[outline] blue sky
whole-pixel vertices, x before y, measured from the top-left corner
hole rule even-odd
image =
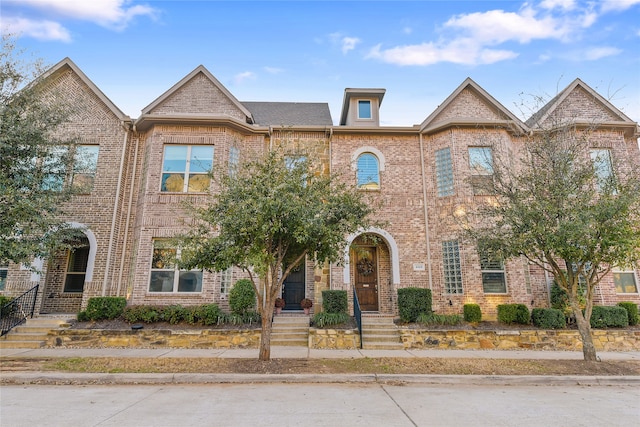
[[[578,76],[634,120],[640,122],[640,0],[581,1],[577,0],[509,1],[338,1],[234,2],[212,1],[75,0],[1,0],[1,31],[18,34],[18,45],[51,65],[69,56],[102,91],[127,115],[137,118],[145,107],[201,63],[241,101],[273,101],[328,102],[334,122],[338,121],[345,88],[383,88],[387,90],[381,109],[381,125],[408,126],[421,122],[469,76],[519,117],[529,117],[530,95],[552,97]],[[517,107],[524,99],[527,109]]]

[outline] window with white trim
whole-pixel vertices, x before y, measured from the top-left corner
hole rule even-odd
[[[613,177],[613,168],[611,158],[611,153],[609,149],[590,149],[590,156],[595,170],[597,186],[599,191],[603,190],[607,185],[611,185]]]
[[[220,272],[220,294],[224,295],[228,294],[232,286],[233,282],[233,267],[230,267]]]
[[[162,173],[161,188],[161,192],[205,192],[209,189],[210,179],[209,173],[211,172],[213,165],[214,146],[210,145],[165,145]]]
[[[450,196],[454,194],[454,188],[453,169],[450,148],[446,147],[435,152],[436,175],[437,193],[438,197]]]
[[[369,100],[358,100],[358,119],[372,119],[372,114],[371,101]]]
[[[635,273],[633,269],[629,268],[619,269],[613,270],[613,276],[615,287],[617,293],[638,293],[637,282]]]
[[[468,150],[469,160],[469,164],[471,172],[471,182],[474,194],[477,195],[482,195],[491,194],[491,186],[493,179],[493,162],[492,147],[469,147]]]
[[[373,153],[362,153],[357,160],[357,187],[361,189],[375,190],[380,189],[379,160]]]
[[[5,289],[8,273],[8,263],[4,263],[0,262],[0,291],[1,291]]]
[[[450,240],[442,242],[443,252],[443,267],[445,291],[448,294],[463,294],[462,277],[459,244],[458,240]]]
[[[90,192],[93,188],[97,167],[99,151],[99,145],[80,145],[75,148],[74,165],[71,179],[72,185],[74,188],[82,192]]]
[[[180,258],[181,251],[179,248],[171,247],[164,239],[155,239],[153,242],[153,248],[150,277],[149,292],[176,293],[190,293],[202,291],[202,282],[203,270],[184,270],[177,267],[176,260]]]
[[[504,264],[504,260],[497,256],[482,248],[482,245],[479,245],[478,252],[479,257],[482,277],[483,291],[485,293],[506,293],[506,278]]]

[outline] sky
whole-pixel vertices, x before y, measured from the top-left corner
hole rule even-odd
[[[18,46],[51,66],[68,56],[124,113],[135,119],[141,110],[201,64],[205,66],[239,101],[327,102],[335,124],[339,121],[345,88],[386,88],[380,111],[382,126],[409,126],[423,122],[468,76],[520,118],[527,119],[538,106],[534,100],[540,97],[550,98],[579,77],[633,120],[640,121],[640,0],[442,1],[273,1],[67,0],[0,0],[0,26],[3,33],[15,33]]]

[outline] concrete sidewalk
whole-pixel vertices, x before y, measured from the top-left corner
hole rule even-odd
[[[583,360],[583,355],[581,351],[546,351],[524,350],[423,350],[419,349],[399,350],[364,350],[360,349],[344,350],[320,350],[298,347],[272,346],[270,355],[274,359],[345,359],[393,357],[420,358],[472,358],[495,359],[514,359]],[[50,357],[79,357],[150,358],[215,358],[238,359],[258,359],[258,349],[183,349],[161,348],[50,348],[28,349],[10,349],[0,349],[0,358],[7,357],[22,357],[27,358]],[[629,360],[640,360],[640,351],[618,352],[606,352],[602,351],[597,353],[602,361]]]

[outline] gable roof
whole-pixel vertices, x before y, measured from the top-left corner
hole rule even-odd
[[[161,104],[170,97],[176,93],[184,86],[196,76],[201,73],[218,89],[222,92],[227,99],[241,112],[245,115],[248,121],[252,121],[251,113],[230,93],[203,65],[199,65],[190,73],[183,78],[150,104],[142,109],[142,116],[150,114],[153,109]]]
[[[333,124],[328,104],[324,103],[273,102],[244,102],[242,103],[251,113],[255,124],[266,126],[332,126]]]
[[[627,125],[636,125],[631,119],[613,105],[606,99],[586,84],[581,79],[577,78],[576,79],[527,120],[526,123],[529,127],[537,127],[546,121],[560,106],[571,94],[580,89],[584,90],[591,98],[594,101],[609,115],[618,119],[612,122]]]
[[[517,117],[475,82],[470,78],[466,78],[460,86],[440,105],[424,120],[420,126],[420,131],[428,133],[454,125],[470,126],[474,126],[482,124],[487,125],[515,125],[521,131],[526,131],[526,125]],[[453,104],[456,100],[465,90],[470,90],[490,109],[494,112],[499,119],[490,119],[471,116],[441,120],[437,120],[440,115],[449,107]]]
[[[131,121],[130,117],[125,114],[100,90],[82,71],[68,56],[53,66],[39,77],[34,83],[37,84],[66,69],[70,69],[73,73],[79,77],[80,79],[102,103],[121,121]]]

